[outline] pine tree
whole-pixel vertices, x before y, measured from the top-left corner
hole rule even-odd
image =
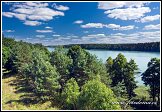
[[[152,58],[148,64],[148,68],[147,69],[142,75],[142,80],[143,80],[145,85],[149,85],[151,90],[150,93],[153,99],[153,102],[158,101],[159,104],[160,100],[160,59],[154,58]]]
[[[55,66],[52,66],[49,62],[48,57],[45,53],[38,50],[34,50],[32,54],[33,59],[31,64],[27,65],[26,63],[25,75],[26,81],[27,79],[30,85],[33,89],[36,94],[42,96],[40,97],[48,96],[48,98],[54,97],[55,93],[57,92],[60,87],[58,80],[59,78],[59,74],[56,70]]]
[[[74,78],[72,78],[68,80],[63,91],[62,95],[64,99],[66,106],[66,108],[71,109],[77,109],[76,105],[78,100],[78,97],[80,93],[79,91],[79,87],[77,83]]]

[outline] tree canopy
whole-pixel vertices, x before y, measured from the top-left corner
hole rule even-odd
[[[157,101],[160,102],[160,59],[154,58],[152,58],[148,63],[147,67],[148,66],[147,70],[142,74],[142,80],[143,80],[145,85],[149,85],[151,90],[150,93],[153,99],[153,101]]]
[[[79,109],[88,110],[120,110],[121,108],[119,104],[115,104],[117,101],[117,99],[116,99],[114,94],[112,90],[109,88],[103,83],[98,80],[93,80],[89,81],[84,85],[80,94],[79,97],[78,105]]]

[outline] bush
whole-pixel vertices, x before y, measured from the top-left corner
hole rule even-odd
[[[117,102],[117,99],[116,99],[114,94],[112,90],[111,89],[106,87],[106,85],[102,83],[98,80],[90,80],[92,81],[88,81],[83,87],[81,92],[79,96],[78,103],[78,107],[79,109],[92,110],[119,110],[121,109],[119,104],[113,104],[113,102]]]

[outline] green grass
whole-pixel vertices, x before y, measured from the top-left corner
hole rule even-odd
[[[18,85],[20,84],[18,82],[20,81],[17,76],[13,75],[15,76],[12,76],[5,78],[2,79],[2,110],[57,110],[60,108],[54,107],[51,106],[51,102],[48,101],[44,103],[35,103],[33,104],[32,102],[30,103],[31,100],[28,100],[33,98],[29,96],[31,95],[32,97],[32,93],[23,91],[20,91],[24,88]]]

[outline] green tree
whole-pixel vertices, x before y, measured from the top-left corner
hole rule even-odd
[[[112,88],[115,95],[120,98],[123,99],[127,99],[128,96],[127,91],[123,80],[122,82],[120,82],[115,86]]]
[[[123,54],[119,53],[115,59],[113,61],[112,70],[113,70],[111,74],[114,74],[110,76],[112,76],[112,85],[115,86],[119,83],[117,82],[122,82],[122,81],[124,78],[125,73],[124,75],[124,69],[127,63],[127,60]]]
[[[112,71],[113,59],[111,57],[108,57],[107,61],[106,59],[106,65],[107,71],[111,73]]]
[[[10,38],[2,37],[2,45],[10,48],[11,49],[12,49],[16,42],[13,38]]]
[[[81,87],[85,82],[86,81],[88,80],[88,76],[85,72],[85,68],[87,64],[87,61],[89,53],[87,52],[79,46],[75,45],[77,46],[72,46],[68,51],[68,55],[72,60],[72,66],[70,68],[70,77],[72,77],[76,79],[77,81],[79,86]]]
[[[128,100],[128,95],[126,87],[124,83],[124,81],[120,82],[116,85],[117,86],[112,87],[112,89],[117,98],[119,102],[127,102]],[[130,109],[130,106],[125,103],[120,103],[121,107],[123,110],[128,109]]]
[[[79,86],[81,87],[83,85],[89,80],[97,77],[100,76],[102,81],[107,84],[110,84],[111,81],[109,76],[107,72],[106,73],[106,68],[104,64],[102,64],[102,62],[97,59],[97,57],[92,55],[88,52],[83,49],[79,46],[72,46],[68,51],[68,55],[72,60],[72,67],[71,65],[69,72],[70,70],[70,77],[74,77],[77,81]]]
[[[111,86],[114,87],[118,85],[119,82],[120,84],[123,80],[123,82],[126,88],[127,92],[128,96],[129,94],[129,98],[130,98],[135,95],[133,90],[138,86],[136,86],[135,77],[135,71],[138,69],[136,64],[132,58],[128,63],[127,60],[123,54],[119,53],[116,58],[112,60],[113,59],[109,57],[106,62],[107,72],[109,73],[112,80],[112,82]]]
[[[78,97],[80,93],[79,91],[79,87],[77,83],[74,78],[72,78],[68,80],[65,86],[64,90],[62,94],[66,105],[66,108],[71,109],[77,109],[76,105],[77,103]]]
[[[69,73],[70,75],[69,69],[72,64],[72,60],[67,56],[67,52],[64,48],[60,46],[61,47],[57,47],[54,52],[51,53],[51,57],[50,61],[53,66],[56,66],[58,73],[59,71],[60,77],[59,81],[60,83],[62,88],[60,89],[62,90],[66,82],[69,78]]]
[[[97,76],[97,78],[100,77],[101,81],[102,82],[108,86],[110,86],[111,82],[111,77],[110,79],[109,73],[107,73],[106,67],[100,59],[99,61],[95,55],[89,55],[89,57],[87,61],[87,65],[85,70],[89,77],[89,80],[94,79],[96,79]]]
[[[10,51],[9,47],[3,46],[2,49],[2,63],[3,67],[4,67],[9,59],[11,54]]]
[[[2,38],[2,46],[3,46],[2,50],[3,54],[2,52],[3,56],[2,59],[3,57],[3,62],[6,62],[4,67],[8,70],[12,70],[13,68],[13,64],[14,66],[13,61],[13,55],[14,57],[13,53],[13,49],[16,43],[14,39],[3,37]],[[10,55],[6,55],[8,54],[8,49],[10,51]],[[7,50],[6,48],[7,46]]]
[[[60,87],[58,80],[60,78],[58,72],[56,72],[56,67],[51,65],[49,62],[48,55],[45,54],[45,52],[37,50],[34,50],[32,53],[32,57],[33,59],[31,64],[26,64],[25,75],[26,80],[28,81],[30,85],[33,89],[38,95],[42,96],[42,99],[45,96],[54,97],[55,94]]]
[[[137,87],[135,79],[135,71],[139,69],[138,68],[134,60],[132,59],[126,64],[125,73],[124,79],[127,91],[127,92],[129,96],[129,98],[130,98],[134,96],[135,96],[134,89]]]
[[[81,92],[79,96],[78,103],[78,105],[79,109],[92,110],[120,110],[121,108],[119,104],[112,104],[118,101],[116,100],[118,99],[116,99],[114,94],[112,90],[109,88],[103,83],[96,79],[97,80],[92,80],[87,82],[83,87]]]
[[[143,80],[145,85],[149,85],[151,90],[150,93],[153,99],[153,101],[157,101],[160,102],[160,59],[154,58],[152,58],[148,64],[147,66],[148,66],[147,70],[143,73],[142,74],[142,80]]]
[[[18,73],[22,73],[23,71],[24,65],[26,64],[30,64],[32,59],[32,51],[31,47],[26,43],[21,41],[19,42],[18,42],[13,46],[12,51],[12,55],[11,60],[13,65],[12,66],[12,71]]]

